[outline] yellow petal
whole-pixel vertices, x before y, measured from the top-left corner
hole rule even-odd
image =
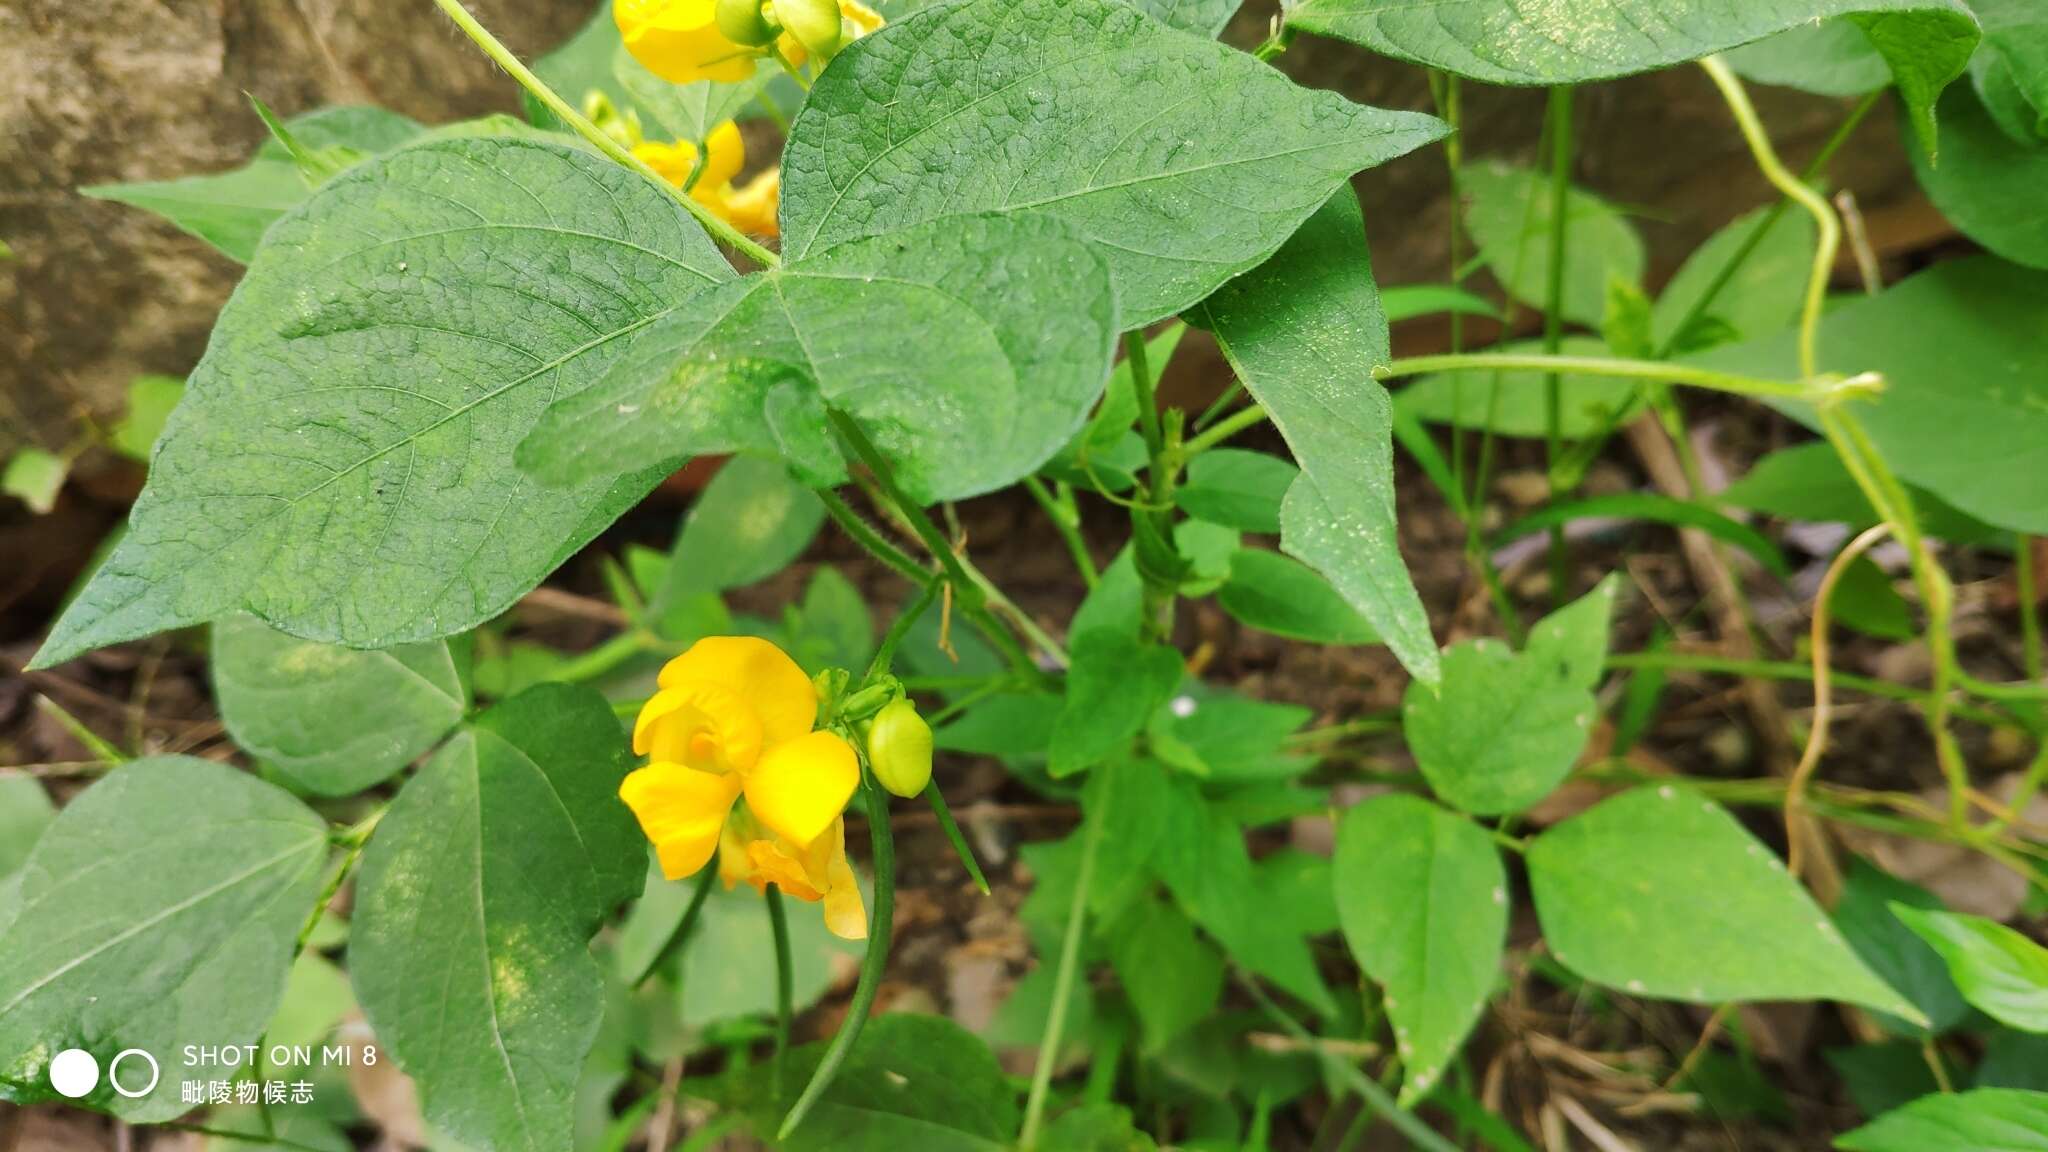
[[[633,811],[645,835],[655,846],[664,876],[676,880],[693,874],[703,867],[718,846],[721,829],[739,791],[741,783],[736,775],[704,772],[675,763],[658,762],[629,774],[620,786],[620,797]]]
[[[688,142],[665,143],[657,142],[644,142],[632,148],[632,154],[645,163],[666,181],[678,187],[685,186],[696,164],[697,149]]]
[[[707,79],[730,83],[748,79],[755,70],[757,54],[726,39],[715,24],[715,0],[616,0],[612,10],[625,47],[644,67],[672,83],[685,84]]]
[[[730,190],[711,206],[717,214],[742,232],[756,236],[773,237],[779,235],[778,215],[779,199],[779,169],[771,169],[758,175],[741,188]]]
[[[850,940],[862,940],[868,937],[867,913],[857,879],[850,866],[845,849],[843,820],[839,820],[820,840],[830,845],[826,863],[827,888],[824,898],[824,915],[827,927],[834,935]]]
[[[633,745],[635,753],[709,772],[745,771],[755,766],[765,742],[762,720],[751,703],[720,683],[680,678],[663,687],[646,704],[636,720]]]
[[[843,19],[852,29],[849,40],[865,36],[874,32],[884,25],[884,18],[877,12],[858,0],[839,0],[838,6]]]
[[[839,817],[859,780],[858,762],[853,748],[834,732],[810,732],[794,740],[771,746],[745,778],[744,787],[750,812],[762,825],[800,847],[808,847]]]
[[[659,684],[663,689],[684,681],[700,681],[720,685],[746,701],[760,718],[765,746],[772,747],[809,733],[817,716],[817,694],[810,679],[795,662],[773,643],[754,637],[706,637],[667,664],[660,673]]]
[[[801,861],[792,854],[783,841],[762,839],[748,843],[748,858],[753,871],[752,878],[758,887],[773,882],[787,895],[808,902],[817,902],[826,894],[808,875]]]
[[[722,195],[733,180],[745,166],[745,149],[741,133],[733,121],[727,120],[712,129],[706,141],[706,156],[704,173],[697,179],[694,190]]]

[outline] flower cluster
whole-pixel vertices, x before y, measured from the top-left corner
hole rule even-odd
[[[646,69],[676,84],[707,80],[732,84],[750,78],[762,56],[779,55],[790,67],[801,67],[812,54],[828,59],[844,44],[874,31],[884,23],[880,15],[857,0],[616,0],[612,9],[625,47]]]
[[[632,746],[651,763],[627,776],[619,792],[654,846],[664,875],[673,880],[696,874],[718,852],[721,877],[729,887],[743,880],[762,890],[771,882],[796,899],[823,903],[829,930],[849,940],[866,938],[865,905],[846,857],[842,813],[861,777],[855,749],[836,732],[815,729],[820,702],[813,681],[776,645],[754,637],[712,637],[701,640],[663,667],[657,689],[636,720]]]

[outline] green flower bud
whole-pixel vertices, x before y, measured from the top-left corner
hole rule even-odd
[[[723,36],[737,45],[759,47],[769,44],[776,36],[776,31],[763,16],[761,0],[717,0],[714,13],[716,25]]]
[[[924,790],[931,778],[933,757],[933,733],[909,699],[898,699],[878,711],[869,727],[866,740],[869,761],[876,777],[888,791],[900,797],[913,798]]]
[[[830,60],[843,43],[842,17],[837,0],[770,0],[777,20],[807,51],[822,60]]]

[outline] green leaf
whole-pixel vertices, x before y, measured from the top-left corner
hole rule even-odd
[[[1206,800],[1189,777],[1171,776],[1153,811],[1159,839],[1152,857],[1152,871],[1171,893],[1182,909],[1220,944],[1237,964],[1263,977],[1325,1018],[1336,1015],[1337,1007],[1300,932],[1274,924],[1260,904],[1258,879],[1247,851],[1243,829]]]
[[[1080,427],[1107,377],[1118,322],[1102,262],[1055,218],[949,217],[899,233],[850,242],[698,296],[652,327],[605,379],[551,409],[518,452],[520,464],[548,480],[576,482],[617,468],[621,460],[643,465],[689,453],[743,450],[782,455],[809,484],[834,483],[846,474],[824,413],[829,405],[854,418],[895,465],[899,485],[920,501],[962,498],[1002,487],[1037,469]]]
[[[1340,645],[1362,645],[1380,642],[1371,625],[1324,577],[1311,568],[1283,554],[1259,549],[1240,549],[1232,555],[1229,578],[1217,592],[1217,601],[1227,614],[1248,627],[1304,642]]]
[[[1242,51],[1172,30],[1113,0],[970,0],[928,8],[848,46],[815,85],[785,149],[781,229],[787,257],[804,257],[844,240],[888,232],[943,216],[991,211],[1058,217],[1096,245],[1110,264],[1123,326],[1134,328],[1184,309],[1266,258],[1351,175],[1438,139],[1446,127],[1430,116],[1365,108],[1328,92],[1305,90]]]
[[[116,1094],[106,1080],[80,1102],[136,1122],[167,1121],[190,1109],[179,1101],[176,1054],[183,1045],[255,1043],[284,992],[295,940],[320,891],[328,844],[326,823],[285,791],[228,767],[187,757],[165,755],[121,765],[71,801],[39,839],[19,875],[18,908],[6,930],[5,962],[0,962],[0,1095],[20,1104],[53,1098],[46,1065],[59,1050],[84,1047],[105,1071],[117,1053],[132,1046],[153,1054],[165,1072],[151,1093],[135,1100]],[[132,1058],[120,1069],[123,1083],[137,1088],[147,1075]]]
[[[1156,1152],[1157,1146],[1150,1137],[1135,1127],[1129,1113],[1123,1108],[1107,1104],[1084,1104],[1062,1114],[1046,1128],[1041,1146],[1063,1152]]]
[[[1068,776],[1097,765],[1116,754],[1142,729],[1148,716],[1173,692],[1184,675],[1179,652],[1114,631],[1090,630],[1073,637],[1065,703],[1052,730],[1048,769],[1055,778]]]
[[[645,873],[645,843],[615,791],[630,765],[623,734],[607,702],[588,688],[545,684],[510,698],[467,726],[408,781],[375,832],[361,863],[349,955],[356,991],[381,1047],[417,1083],[426,1120],[465,1145],[555,1151],[569,1144],[575,1076],[595,1040],[603,1008],[603,981],[587,944],[606,912],[639,892]]]
[[[1508,525],[1494,539],[1494,547],[1579,520],[1609,518],[1647,521],[1679,527],[1697,529],[1722,542],[1743,550],[1779,579],[1789,581],[1793,574],[1782,553],[1770,539],[1750,526],[1703,505],[1650,492],[1625,492],[1567,500],[1550,504]]]
[[[1155,716],[1171,739],[1200,763],[1198,774],[1214,784],[1258,782],[1297,776],[1314,766],[1312,759],[1289,751],[1285,741],[1313,717],[1311,709],[1247,698],[1193,683],[1187,696],[1175,700],[1173,709]]]
[[[1425,375],[1399,390],[1393,402],[1403,414],[1434,423],[1452,423],[1468,429],[1490,429],[1500,435],[1535,438],[1547,435],[1546,375],[1540,372],[1465,370]],[[1560,431],[1566,439],[1582,438],[1625,419],[1641,400],[1639,380],[1565,373],[1560,376]],[[1597,338],[1573,335],[1562,339],[1558,353],[1568,356],[1609,356],[1605,343]],[[1503,353],[1522,354],[1542,351],[1541,341],[1510,341],[1493,350]]]
[[[1984,1088],[1962,1093],[1939,1093],[1923,1097],[1835,1140],[1834,1147],[1849,1152],[2041,1152],[2048,1149],[2048,1093],[1996,1088]]]
[[[1551,666],[1511,652],[1497,641],[1484,639],[1459,643],[1445,650],[1441,690],[1413,682],[1404,698],[1403,728],[1416,762],[1438,796],[1463,811],[1484,815],[1508,814],[1529,807],[1550,793],[1567,776],[1586,742],[1597,704],[1586,687],[1561,680]]]
[[[988,1046],[952,1022],[938,1017],[892,1012],[869,1021],[841,1069],[802,1124],[779,1147],[792,1152],[892,1152],[915,1147],[919,1152],[1003,1152],[1012,1146],[1018,1122],[1015,1099],[1002,1070]],[[807,1082],[824,1051],[824,1043],[793,1049],[783,1083],[791,1092]],[[766,1090],[767,1068],[764,1063],[749,1072],[753,1097],[767,1107],[757,1109],[763,1127],[772,1131],[789,1101],[771,1101]]]
[[[2048,376],[2035,369],[2048,358],[2048,272],[2026,269],[1985,256],[1941,263],[1870,297],[1859,297],[1831,311],[1820,324],[1819,367],[1828,373],[1882,372],[1886,387],[1880,396],[1853,409],[1881,455],[1900,476],[1992,526],[2032,533],[2048,532]],[[1718,350],[1697,358],[1701,364],[1786,380],[1797,376],[1795,332]],[[1810,406],[1792,401],[1771,403],[1809,425],[1816,422]]]
[[[1877,515],[1831,446],[1820,440],[1781,449],[1764,457],[1714,498],[1719,502],[1788,519],[1817,522],[1840,522],[1859,529],[1876,524]],[[1925,531],[1934,536],[1954,543],[1978,545],[2010,539],[2008,535],[1962,513],[1927,492],[1909,487],[1909,494]]]
[[[1969,6],[1982,25],[1984,41],[1969,63],[1975,88],[2008,135],[2016,139],[2040,141],[2048,137],[2048,12],[2031,0],[1968,0]]]
[[[679,85],[660,78],[641,65],[614,36],[610,39],[617,45],[612,62],[613,76],[635,106],[675,139],[702,145],[719,124],[736,118],[782,72],[779,66],[765,58],[758,61],[753,76],[735,83],[703,81]]]
[[[1734,1001],[1828,999],[1858,1004],[1924,1024],[1919,1011],[1870,971],[1777,858],[1719,806],[1673,784],[1628,791],[1545,831],[1531,842],[1526,855],[1534,899],[1550,950],[1558,961],[1583,978],[1641,996],[1706,1004]]]
[[[0,491],[21,500],[36,515],[46,514],[53,509],[68,473],[68,462],[52,453],[33,447],[24,447],[17,451],[0,471]]]
[[[1735,5],[1706,0],[1571,0],[1535,6],[1499,0],[1306,0],[1286,17],[1290,26],[1352,41],[1380,53],[1488,83],[1523,85],[1573,84],[1623,76],[1695,60],[1835,15],[1851,14],[1891,69],[1924,149],[1934,150],[1933,104],[1943,87],[1962,73],[1980,37],[1975,19],[1959,0],[1751,0]]]
[[[225,310],[159,447],[127,536],[57,623],[37,662],[45,667],[91,648],[247,609],[295,636],[379,648],[458,632],[497,615],[649,489],[661,473],[607,473],[572,488],[549,489],[519,475],[510,451],[554,396],[572,394],[601,374],[629,337],[731,273],[695,221],[650,182],[604,159],[549,143],[464,138],[420,145],[353,168],[276,226]]]
[[[1881,1019],[1892,1031],[1918,1035],[1946,1032],[1962,1023],[1969,1011],[1940,955],[1891,912],[1893,904],[1940,911],[1940,900],[1924,889],[1893,876],[1859,858],[1853,859],[1832,916],[1847,941],[1873,972],[1916,1005],[1929,1022],[1925,1029],[1887,1016]]]
[[[789,651],[807,671],[815,673],[829,667],[846,668],[857,675],[866,667],[875,645],[874,623],[860,590],[836,568],[821,567],[813,573],[801,604],[786,610],[790,638]]]
[[[291,637],[241,613],[217,621],[213,628],[212,672],[223,722],[238,745],[281,774],[299,791],[319,796],[349,795],[382,781],[432,747],[460,721],[469,702],[445,641],[424,642],[380,651],[355,650]]]
[[[1381,290],[1381,303],[1390,324],[1427,315],[1446,313],[1483,316],[1498,319],[1500,312],[1491,302],[1457,286],[1425,284],[1385,286]]]
[[[657,615],[693,596],[754,584],[775,574],[795,560],[810,545],[823,521],[826,510],[815,494],[792,478],[780,460],[742,455],[727,459],[697,498],[679,530],[666,567],[663,582],[650,601],[649,612]]]
[[[1857,96],[1889,86],[1891,78],[1890,68],[1857,21],[1847,17],[1836,17],[1813,24],[1804,24],[1726,52],[1725,58],[1730,67],[1745,78],[1758,83],[1790,87],[1817,94],[1838,97]]]
[[[268,138],[244,167],[213,175],[195,176],[168,181],[90,186],[78,189],[84,196],[118,202],[149,211],[243,263],[250,263],[268,226],[313,195],[311,189],[282,143]],[[313,148],[343,147],[367,154],[394,149],[426,130],[418,122],[381,108],[340,106],[313,111],[284,122],[296,139]]]
[[[35,776],[23,773],[0,775],[0,882],[10,878],[29,857],[37,840],[56,816],[56,810],[41,782]]]
[[[1293,848],[1282,848],[1258,860],[1254,866],[1259,903],[1286,930],[1306,936],[1318,936],[1339,931],[1340,919],[1334,894],[1332,861],[1329,857]],[[1314,807],[1319,812],[1328,812],[1326,801]]]
[[[1944,138],[1938,165],[1915,153],[1913,166],[1922,188],[1947,219],[1972,239],[2005,259],[2036,268],[2048,268],[2048,205],[2038,193],[2048,178],[2048,142],[2036,137],[2016,140],[1996,123],[1977,94],[1964,85],[1956,85],[1939,104]]]
[[[1522,810],[1546,797],[1570,772],[1586,742],[1597,707],[1591,693],[1604,659],[1615,584],[1611,576],[1580,600],[1535,625],[1527,651],[1516,655],[1494,639],[1467,640],[1444,650],[1444,679],[1439,689],[1411,682],[1404,697],[1403,728],[1417,765],[1438,796],[1464,812],[1497,816]]]
[[[969,709],[958,718],[934,731],[935,748],[945,751],[993,757],[1010,764],[1046,760],[1051,733],[1064,708],[1064,698],[1047,692],[1022,695],[997,695]]]
[[[184,394],[185,382],[182,378],[143,373],[129,382],[125,412],[111,430],[110,445],[123,455],[147,463],[152,449],[172,411]]]
[[[1793,323],[1801,305],[1805,275],[1811,267],[1815,243],[1813,219],[1803,211],[1777,211],[1763,207],[1742,216],[1717,231],[1694,250],[1658,296],[1652,312],[1652,332],[1657,349],[1690,348],[1685,322],[1737,253],[1747,248],[1749,253],[1733,275],[1719,285],[1701,318],[1718,320],[1741,340],[1769,335]]]
[[[1196,518],[1248,532],[1275,534],[1280,533],[1280,510],[1287,489],[1299,475],[1299,469],[1287,461],[1261,452],[1223,448],[1204,452],[1189,462],[1185,484],[1176,490],[1175,499],[1181,510]]]
[[[1338,827],[1333,880],[1343,933],[1362,969],[1386,988],[1385,1000],[1405,1073],[1399,1102],[1409,1107],[1433,1087],[1468,1035],[1498,981],[1508,917],[1507,877],[1488,834],[1466,819],[1419,798],[1395,794],[1375,797],[1346,811]]]
[[[1242,4],[1242,0],[1128,0],[1131,5],[1175,29],[1213,38],[1219,35]]]
[[[1548,174],[1490,160],[1465,166],[1460,172],[1460,192],[1470,199],[1463,225],[1478,247],[1479,257],[1513,298],[1540,309],[1547,299],[1550,259],[1548,240],[1554,214]],[[1569,242],[1563,282],[1561,314],[1568,320],[1596,328],[1604,316],[1609,279],[1639,284],[1643,276],[1646,253],[1634,227],[1609,203],[1582,189],[1570,188],[1565,201]]]
[[[1830,603],[1831,617],[1839,623],[1871,636],[1898,641],[1909,641],[1916,635],[1917,629],[1910,606],[1893,586],[1891,579],[1866,556],[1858,556],[1842,572],[1834,588]]]
[[[1929,1048],[1914,1040],[1896,1040],[1823,1050],[1822,1055],[1841,1081],[1845,1093],[1863,1116],[1872,1118],[1900,1107],[1919,1097],[1942,1090],[1929,1063],[1929,1053],[1940,1053],[1940,1048]]]
[[[1174,905],[1156,898],[1143,901],[1112,925],[1109,949],[1112,964],[1138,1018],[1145,1054],[1158,1053],[1177,1037],[1216,1011],[1223,987],[1224,961],[1218,950],[1197,935],[1194,924]]]
[[[2011,928],[1990,919],[1894,903],[1890,910],[1908,927],[1940,955],[1962,997],[1984,1013],[2009,1026],[2033,1033],[2048,1033],[2048,950]]]
[[[1303,472],[1282,503],[1281,548],[1322,573],[1367,620],[1409,672],[1420,681],[1435,683],[1439,675],[1437,650],[1424,609],[1401,557],[1396,539],[1390,403],[1371,371],[1389,359],[1387,329],[1370,271],[1362,219],[1355,196],[1346,189],[1333,197],[1269,262],[1235,281],[1203,304],[1199,312],[1241,381],[1281,431]]]
[[[2011,1029],[1998,1029],[1986,1040],[1983,1057],[1975,1071],[1975,1087],[1992,1087],[2020,1088],[2048,1092],[2048,1035],[2033,1034]]]

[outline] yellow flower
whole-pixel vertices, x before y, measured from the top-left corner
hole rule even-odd
[[[827,928],[842,939],[859,940],[867,937],[867,918],[863,898],[845,852],[843,818],[836,818],[825,832],[806,849],[765,831],[746,809],[737,809],[724,824],[718,865],[721,880],[729,890],[743,880],[762,892],[770,882],[792,897],[812,902],[822,901]]]
[[[765,50],[730,39],[717,21],[718,0],[614,0],[613,13],[623,42],[632,56],[653,73],[673,83],[686,84],[704,80],[734,83],[750,78]],[[884,18],[859,0],[838,0],[842,45],[881,28]],[[793,66],[801,67],[809,54],[795,36],[784,32],[776,44]]]
[[[698,163],[698,150],[686,140],[672,143],[644,142],[633,149],[634,154],[667,181],[679,187],[689,186],[691,197],[744,233],[772,237],[778,235],[779,171],[771,170],[760,174],[738,189],[731,183],[745,165],[745,147],[736,123],[727,120],[713,129],[706,143],[703,173],[692,182],[691,175]]]
[[[630,54],[653,73],[673,83],[684,84],[706,80],[732,83],[747,79],[754,73],[759,52],[728,40],[716,25],[716,0],[615,0],[612,11],[623,41]]]
[[[845,866],[839,818],[860,777],[855,750],[835,732],[813,730],[819,702],[812,682],[780,648],[753,637],[711,637],[699,641],[661,670],[657,692],[638,715],[633,736],[634,751],[651,761],[625,778],[619,792],[654,846],[665,877],[677,879],[694,874],[712,857],[738,798],[744,793],[750,820],[774,836],[769,842],[786,859],[806,862],[822,851],[815,874],[804,869],[806,895],[785,884],[790,894],[814,901],[839,888],[831,882],[832,862]]]
[[[779,197],[779,169],[771,169],[758,175],[742,187],[728,190],[721,199],[711,205],[715,213],[741,231],[755,236],[774,237],[779,235],[778,213]]]

